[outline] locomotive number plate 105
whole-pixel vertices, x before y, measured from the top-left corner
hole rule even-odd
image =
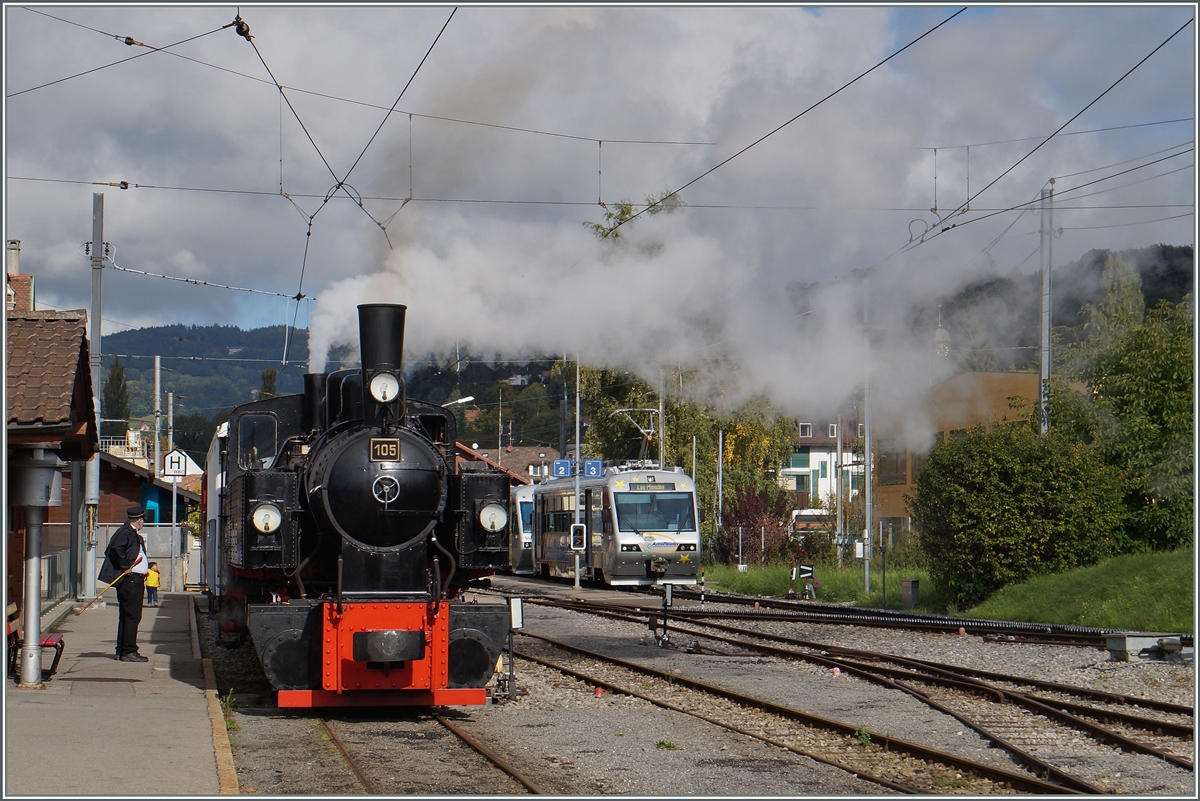
[[[370,462],[396,462],[400,461],[400,440],[397,438],[370,438]]]

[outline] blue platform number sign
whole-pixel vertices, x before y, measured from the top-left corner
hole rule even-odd
[[[573,475],[572,470],[572,461],[568,459],[554,459],[552,465],[552,471],[553,477],[569,477]]]
[[[583,475],[586,477],[601,477],[603,474],[603,460],[584,460],[584,471]]]

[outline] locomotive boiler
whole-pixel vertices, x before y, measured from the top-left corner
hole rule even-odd
[[[224,632],[249,636],[281,707],[481,704],[510,629],[508,606],[464,601],[461,591],[472,581],[506,567],[509,555],[509,483],[507,475],[483,463],[456,463],[454,415],[439,406],[406,399],[401,369],[406,306],[369,303],[358,307],[361,369],[306,374],[303,394],[263,399],[236,407],[211,446],[205,486],[210,583]]]

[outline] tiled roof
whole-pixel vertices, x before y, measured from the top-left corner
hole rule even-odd
[[[11,442],[15,435],[44,435],[45,440],[66,442],[86,457],[96,448],[96,426],[86,332],[87,311],[10,311],[6,318],[7,332],[6,370],[7,374],[6,420]]]
[[[507,467],[498,464],[478,451],[472,449],[460,442],[456,442],[456,464],[473,461],[483,462],[508,474],[510,478],[510,482],[514,484],[527,484],[531,483],[529,478],[513,471]]]

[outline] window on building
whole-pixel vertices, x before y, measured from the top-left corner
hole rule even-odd
[[[879,451],[878,464],[880,485],[903,485],[907,482],[906,467],[906,446],[903,438],[892,438],[890,439],[879,439],[878,444]]]
[[[795,476],[795,491],[799,493],[803,493],[807,494],[811,492],[811,483],[809,473],[806,473]]]
[[[928,458],[928,453],[918,453],[914,452],[911,456],[913,480],[914,484],[916,482],[917,478],[923,469]]]
[[[819,464],[820,478],[828,478],[828,461],[820,461]]]
[[[799,437],[804,438],[811,438],[813,435],[813,427],[811,423],[798,423],[799,433]]]
[[[793,469],[805,469],[810,467],[810,454],[808,446],[794,446],[794,451],[791,457],[789,467]]]
[[[831,438],[837,438],[837,423],[830,423],[828,426],[828,436]]]
[[[953,440],[960,439],[966,435],[966,429],[965,428],[961,429],[956,429],[948,431],[948,439]]]
[[[881,537],[886,541],[889,547],[895,544],[905,529],[907,518],[901,517],[885,517],[880,519],[879,525]]]

